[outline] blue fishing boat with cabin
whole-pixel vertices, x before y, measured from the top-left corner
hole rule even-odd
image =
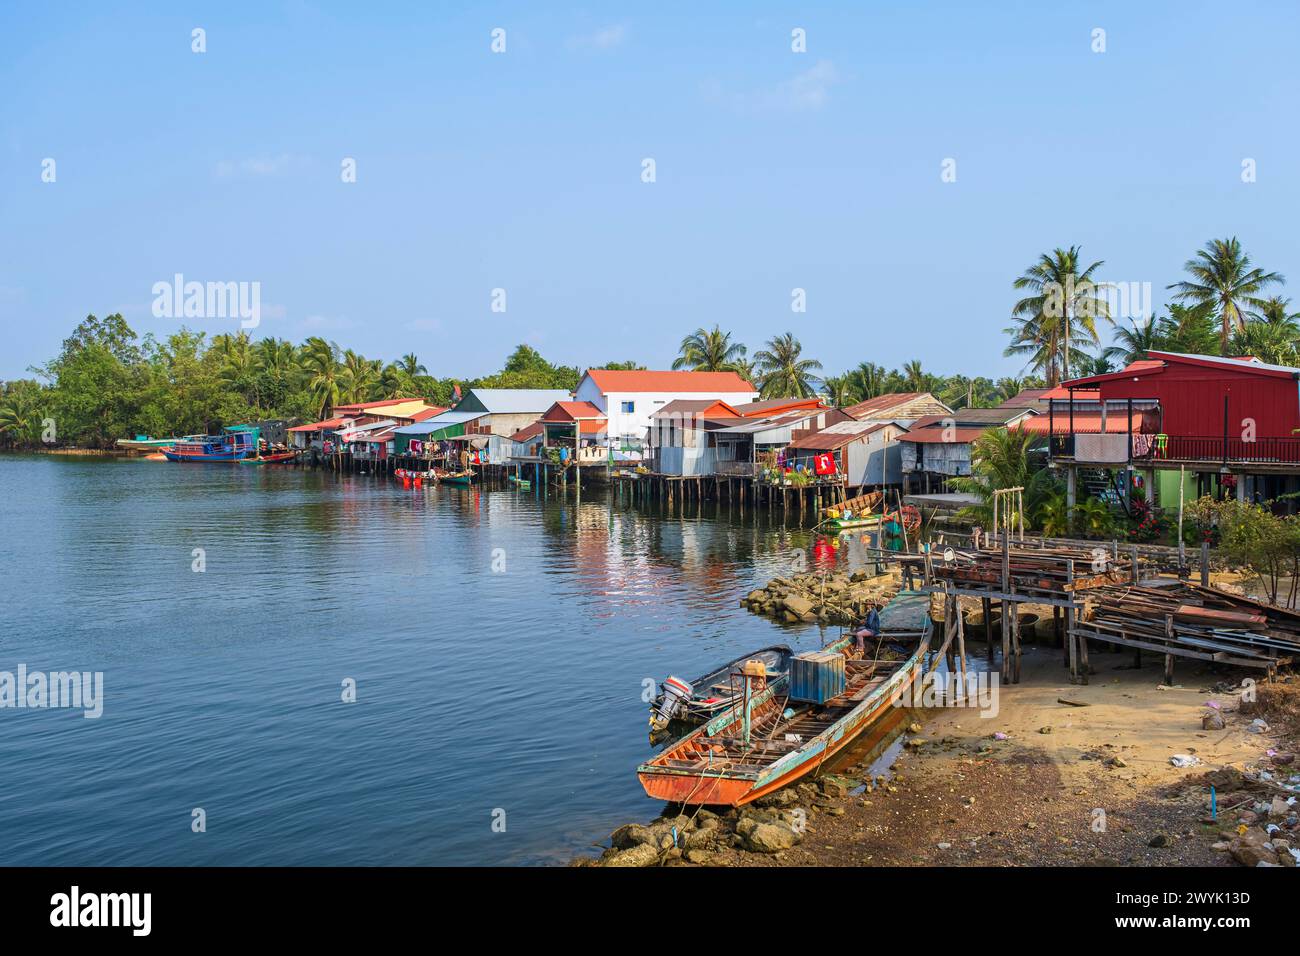
[[[258,451],[260,430],[257,426],[231,426],[218,435],[204,436],[182,440],[160,450],[169,461],[180,462],[233,462],[256,456]]]

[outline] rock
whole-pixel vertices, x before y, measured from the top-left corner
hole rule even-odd
[[[1241,770],[1233,767],[1225,767],[1208,773],[1205,777],[1207,785],[1215,787],[1218,792],[1227,793],[1242,789],[1245,784],[1245,777]]]
[[[909,733],[914,734],[919,734],[922,730],[922,726],[916,722],[912,722],[907,729]]]
[[[1168,846],[1170,842],[1166,834],[1161,833],[1157,833],[1148,841],[1147,846],[1154,848],[1160,848]]]
[[[1271,820],[1285,820],[1290,811],[1289,805],[1281,797],[1275,796],[1269,808],[1268,815]]]
[[[1277,865],[1277,859],[1275,854],[1261,846],[1256,846],[1237,841],[1233,846],[1230,852],[1236,861],[1244,866],[1255,867],[1261,864]]]
[[[611,846],[618,849],[626,849],[650,841],[651,837],[648,828],[640,824],[632,823],[620,827],[613,832],[610,837]]]
[[[701,865],[708,865],[712,862],[713,858],[712,854],[702,849],[688,849],[685,854],[685,859],[692,864]]]
[[[614,853],[603,860],[601,865],[607,867],[644,867],[652,865],[658,861],[659,851],[653,846],[647,843],[643,843],[631,848]]]
[[[784,603],[784,609],[788,614],[792,614],[799,618],[812,617],[813,602],[806,598],[794,595],[785,598]]]
[[[908,739],[905,744],[906,748],[918,749],[924,746],[928,743],[927,739],[922,737],[914,737]]]
[[[1267,733],[1270,728],[1267,722],[1261,718],[1255,718],[1251,723],[1247,729],[1251,732],[1260,734]]]
[[[717,829],[716,824],[708,828],[694,830],[686,836],[683,842],[683,846],[689,850],[700,849],[708,846],[712,844],[717,834]]]
[[[1045,726],[1040,728],[1038,732],[1041,734],[1051,734],[1053,729],[1049,726]]]
[[[797,835],[786,825],[774,823],[756,823],[744,837],[744,845],[750,852],[763,853],[777,853],[793,847],[798,841]]]
[[[1225,728],[1225,722],[1223,716],[1216,711],[1211,711],[1204,714],[1201,721],[1203,730],[1221,730]]]
[[[778,808],[791,806],[799,801],[799,794],[792,789],[782,789],[767,795],[754,802],[756,807],[773,807]]]

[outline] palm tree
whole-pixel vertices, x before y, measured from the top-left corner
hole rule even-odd
[[[303,344],[300,363],[307,378],[307,386],[319,415],[323,418],[329,408],[341,403],[339,352],[338,346],[319,337],[311,337]]]
[[[787,332],[768,341],[765,348],[754,355],[760,377],[759,388],[763,398],[797,397],[813,397],[820,380],[813,372],[823,369],[819,361],[801,358],[802,347],[792,333]]]
[[[1298,359],[1296,338],[1293,328],[1281,323],[1276,324],[1265,321],[1249,321],[1234,334],[1230,344],[1234,355],[1252,356],[1270,364],[1289,366],[1294,366]]]
[[[712,331],[700,328],[682,340],[678,358],[673,362],[672,369],[688,368],[697,371],[735,371],[737,362],[743,359],[747,351],[744,345],[731,342],[731,333],[722,331],[716,324]]]
[[[746,382],[753,383],[757,377],[757,371],[754,362],[747,358],[742,358],[734,362],[734,371]]]
[[[854,380],[859,401],[864,401],[885,394],[885,385],[886,371],[883,367],[864,360],[851,374]]]
[[[902,371],[905,386],[908,391],[920,392],[929,390],[933,377],[923,371],[920,360],[912,360],[904,365]]]
[[[409,353],[401,357],[397,364],[401,371],[405,373],[412,382],[418,376],[427,374],[427,370],[425,366],[419,362],[418,357],[413,353]]]
[[[1220,324],[1220,346],[1222,355],[1228,355],[1231,332],[1244,326],[1243,305],[1262,306],[1263,300],[1257,295],[1268,286],[1285,282],[1282,275],[1272,272],[1266,273],[1258,268],[1252,268],[1249,256],[1243,251],[1237,237],[1224,240],[1212,240],[1183,266],[1192,278],[1167,286],[1175,291],[1174,299],[1212,309]]]
[[[268,337],[258,341],[253,348],[255,368],[276,382],[288,380],[296,371],[295,348],[288,340]]]
[[[1172,302],[1166,306],[1167,314],[1158,320],[1159,338],[1159,349],[1167,351],[1186,354],[1209,354],[1214,348],[1215,332],[1212,322],[1212,305],[1186,306]]]
[[[1290,299],[1277,296],[1272,296],[1260,302],[1257,310],[1249,314],[1254,321],[1282,327],[1294,338],[1300,338],[1300,313],[1290,313]]]
[[[854,393],[854,386],[848,374],[839,376],[827,377],[823,380],[823,387],[825,394],[831,405],[837,408],[842,408],[853,403]]]
[[[1016,324],[1006,330],[1013,338],[1004,355],[1029,355],[1029,367],[1042,370],[1050,388],[1058,385],[1061,379],[1070,377],[1071,351],[1083,345],[1099,343],[1095,319],[1110,319],[1108,301],[1097,294],[1099,287],[1093,280],[1094,273],[1105,263],[1099,259],[1080,271],[1080,247],[1074,246],[1044,254],[1013,283],[1014,288],[1032,293],[1014,304],[1012,314]]]
[[[1149,352],[1159,348],[1161,339],[1155,318],[1152,316],[1142,323],[1130,317],[1130,328],[1118,327],[1114,334],[1115,343],[1103,350],[1102,357],[1109,362],[1118,362],[1126,365],[1135,361],[1146,359]]]
[[[339,374],[340,389],[347,402],[358,403],[372,400],[378,393],[382,385],[381,361],[368,359],[348,348],[344,353],[342,367]]]

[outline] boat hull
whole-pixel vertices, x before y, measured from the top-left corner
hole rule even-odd
[[[647,794],[656,799],[687,805],[742,806],[789,785],[820,767],[850,745],[890,710],[920,676],[925,651],[924,644],[909,662],[841,721],[800,750],[779,761],[763,773],[750,777],[713,775],[706,771],[688,774],[655,772],[653,765],[642,765],[637,774]]]
[[[163,448],[162,453],[169,461],[180,462],[230,462],[244,460],[250,453],[246,450],[205,454],[180,453],[168,448]]]

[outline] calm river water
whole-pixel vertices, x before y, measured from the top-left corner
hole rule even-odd
[[[3,584],[0,671],[103,671],[103,714],[89,720],[78,710],[0,708],[0,838],[9,864],[521,864],[565,861],[628,820],[650,818],[661,808],[642,793],[633,769],[649,752],[643,682],[672,672],[687,677],[756,647],[785,640],[800,650],[824,640],[816,627],[785,630],[738,607],[742,594],[791,568],[791,549],[804,549],[812,566],[846,560],[826,540],[773,519],[686,506],[686,515],[631,504],[603,491],[585,491],[581,503],[532,491],[441,487],[407,492],[391,480],[266,467],[5,455],[0,461],[0,577]],[[192,832],[196,808],[206,816],[206,832]],[[355,681],[356,703],[342,701],[348,680]]]

